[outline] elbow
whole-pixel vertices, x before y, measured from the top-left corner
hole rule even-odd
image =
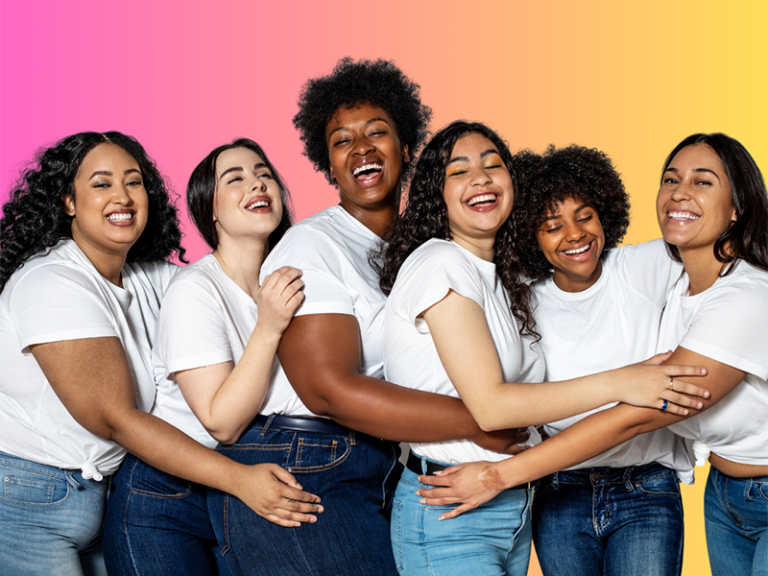
[[[207,430],[210,435],[221,445],[230,445],[234,444],[238,441],[244,430],[241,427],[236,430]]]
[[[490,414],[484,414],[480,415],[472,414],[478,426],[482,431],[487,433],[505,429],[511,427],[505,422],[501,421],[497,418],[495,418]]]

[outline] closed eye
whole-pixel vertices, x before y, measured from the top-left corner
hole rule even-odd
[[[242,179],[242,177],[238,176],[237,176],[227,181],[227,184],[231,184],[235,182],[243,180]]]

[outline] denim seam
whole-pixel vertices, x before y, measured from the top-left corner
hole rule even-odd
[[[223,520],[224,540],[225,544],[221,547],[220,552],[223,557],[230,549],[230,542],[228,526],[228,512],[230,495],[225,493],[223,503]]]
[[[65,496],[61,499],[54,502],[37,503],[27,502],[10,498],[5,496],[5,489],[0,497],[0,502],[25,508],[40,509],[51,509],[60,507],[68,501],[72,495],[73,489],[64,478],[57,478],[54,476],[48,476],[49,480],[46,487],[40,485],[36,486],[29,484],[21,484],[31,487],[45,489],[47,493],[51,493],[50,480],[61,480],[66,486],[67,491]],[[5,475],[2,482],[4,483],[12,478],[18,477]],[[30,470],[30,472],[41,473]]]
[[[347,447],[344,453],[339,458],[339,459],[327,465],[303,468],[290,466],[287,468],[289,472],[296,473],[309,473],[325,471],[335,468],[347,459],[351,452],[351,445],[347,442]],[[302,439],[300,439],[298,443],[302,444]]]

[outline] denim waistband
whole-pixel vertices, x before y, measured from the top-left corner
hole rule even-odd
[[[268,415],[257,415],[251,424],[251,428],[261,428],[263,433],[272,428],[278,428],[304,432],[334,435],[339,436],[350,436],[350,429],[340,425],[328,419],[303,416],[289,416],[276,414]]]
[[[73,488],[77,490],[85,488],[91,488],[103,491],[108,491],[110,476],[104,476],[101,481],[84,477],[81,471],[63,469],[42,464],[13,455],[8,453],[0,452],[0,463],[16,468],[27,471],[64,479]]]
[[[557,489],[560,484],[574,484],[597,485],[623,484],[629,489],[633,489],[631,482],[644,480],[665,475],[677,476],[675,471],[655,462],[650,464],[620,468],[608,467],[597,467],[586,469],[563,471],[552,474],[550,478],[553,488]]]

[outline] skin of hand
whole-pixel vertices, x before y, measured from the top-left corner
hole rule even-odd
[[[581,463],[640,434],[661,428],[695,415],[713,406],[735,388],[746,377],[744,372],[678,346],[669,360],[674,363],[702,365],[708,373],[699,380],[713,393],[704,401],[702,410],[692,410],[688,417],[648,408],[642,408],[621,404],[585,418],[537,446],[530,449],[515,458],[496,463],[476,463],[480,468],[471,468],[461,465],[438,472],[436,476],[420,476],[419,481],[432,486],[447,486],[447,488],[423,489],[417,491],[427,505],[447,505],[462,502],[466,504],[442,516],[452,518],[491,499],[503,489],[536,479]],[[501,478],[504,487],[496,490],[497,485],[482,482],[482,478]],[[484,466],[494,469],[481,476],[478,471]],[[673,384],[676,389],[682,382],[676,379]]]
[[[255,298],[258,310],[258,321],[236,366],[229,362],[176,372],[175,376],[185,400],[208,432],[221,444],[227,445],[235,443],[259,411],[269,385],[274,359],[281,336],[303,298],[301,270],[283,266],[265,278]]]
[[[296,526],[317,518],[312,514],[323,511],[317,496],[304,492],[294,477],[285,471],[275,472],[271,465],[245,466],[201,445],[168,423],[136,408],[135,393],[130,370],[122,345],[115,336],[64,341],[32,346],[31,351],[55,393],[76,421],[93,434],[116,443],[154,467],[173,475],[227,492],[239,498],[254,511],[266,510],[270,520],[284,526]],[[285,484],[278,491],[273,484],[266,494],[263,485],[265,470]],[[296,502],[287,501],[279,508],[275,507],[276,494]]]
[[[696,366],[662,365],[670,355],[659,355],[646,362],[614,370],[561,382],[529,383],[512,384],[504,382],[496,348],[481,307],[472,300],[450,291],[446,297],[425,311],[423,317],[428,325],[441,361],[466,406],[484,431],[513,426],[526,426],[555,421],[591,410],[612,402],[626,402],[642,406],[660,408],[664,400],[669,401],[668,412],[686,414],[686,406],[701,407],[701,398],[686,396],[686,393],[705,398],[709,391],[695,385],[678,381],[674,392],[668,389],[671,377],[702,375],[702,369]]]
[[[360,374],[361,343],[359,324],[354,316],[342,314],[318,314],[295,317],[284,334],[279,345],[278,355],[287,377],[304,404],[315,414],[328,417],[340,424],[375,437],[396,441],[427,442],[461,439],[468,439],[485,448],[498,453],[517,454],[523,449],[516,444],[527,441],[528,430],[513,429],[487,433],[482,431],[460,400],[452,397],[405,388],[382,380]]]

